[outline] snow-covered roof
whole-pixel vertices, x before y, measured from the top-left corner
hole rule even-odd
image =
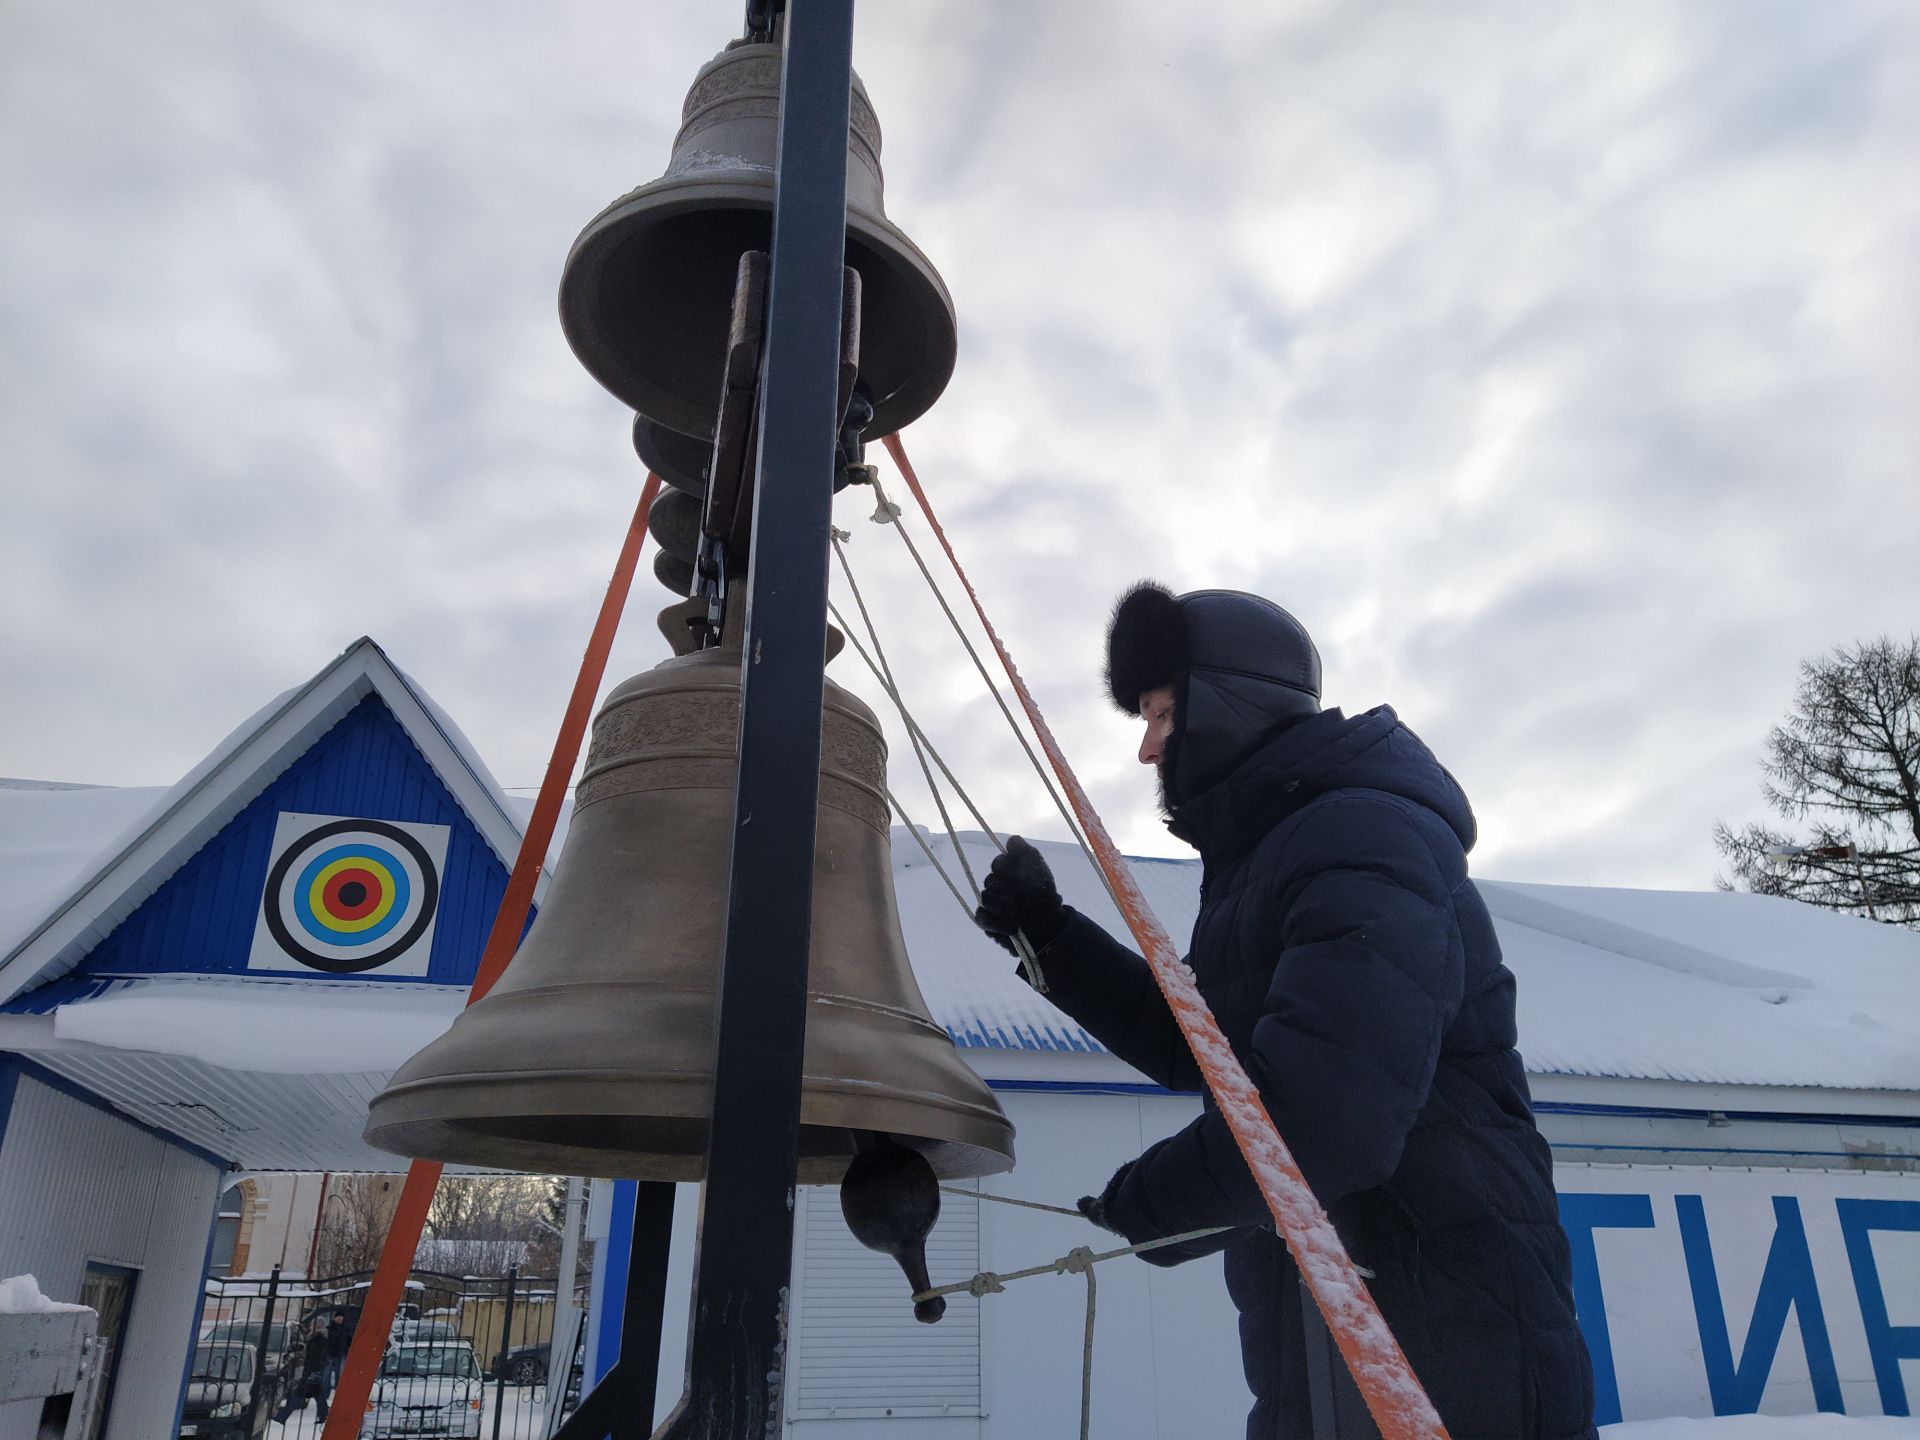
[[[1535,1077],[1592,1077],[1685,1084],[1822,1090],[1880,1097],[1874,1113],[1913,1113],[1920,1073],[1920,934],[1775,898],[1718,892],[1638,891],[1481,881],[1508,963],[1518,977],[1521,1050]],[[0,781],[0,997],[55,979],[337,718],[368,692],[380,692],[506,863],[511,863],[532,799],[504,796],[456,725],[365,639],[304,687],[265,706],[179,784],[163,791]],[[932,1014],[987,1073],[1009,1079],[1023,1063],[1122,1073],[1090,1036],[1017,978],[1013,961],[978,933],[910,831],[894,831],[893,874],[907,946]],[[191,1002],[286,1004],[288,983],[228,979],[221,986],[257,987],[241,996],[180,987],[216,983],[170,979],[47,991],[45,1008],[93,1006],[102,1031],[75,1017],[66,1032],[104,1050],[133,1041],[151,1007]],[[1198,862],[1136,858],[1131,867],[1164,927],[1178,939],[1189,932],[1198,907]],[[1067,899],[1121,936],[1125,933],[1090,864],[1072,845],[1040,840]],[[279,1025],[281,1072],[375,1074],[390,1066],[386,1056],[300,1055]],[[978,877],[996,853],[986,836],[965,833],[960,847]],[[948,840],[927,842],[964,889]],[[415,1016],[385,1040],[398,1054],[402,1033],[429,1038]],[[218,1063],[188,1046],[181,1062]]]
[[[1741,893],[1640,891],[1481,881],[1509,967],[1517,974],[1520,1044],[1530,1073],[1712,1084],[1920,1093],[1920,934],[1781,899]],[[909,950],[931,1009],[962,1046],[1069,1051],[1096,1048],[1081,1029],[1015,976],[1014,962],[975,931],[918,844],[897,830],[894,847],[895,881]],[[1198,906],[1198,861],[1134,860],[1131,865],[1164,928],[1178,940],[1189,934]],[[1126,932],[1087,860],[1070,844],[1038,841],[1068,901],[1124,938]],[[996,853],[986,837],[963,833],[960,845],[978,876]],[[931,848],[964,889],[943,836]]]
[[[395,668],[377,644],[363,636],[304,685],[282,693],[241,724],[176,785],[165,788],[58,787],[32,781],[0,781],[0,1001],[63,975],[331,727],[370,694],[379,696],[504,864],[511,865],[519,848],[520,821],[468,739],[419,686]]]

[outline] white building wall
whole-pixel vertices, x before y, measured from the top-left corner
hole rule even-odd
[[[1865,1299],[1841,1232],[1837,1202],[1871,1201],[1894,1207],[1870,1239],[1875,1269],[1893,1327],[1920,1327],[1920,1174],[1750,1165],[1754,1152],[1827,1142],[1742,1121],[1718,1122],[1709,1134],[1722,1149],[1690,1165],[1598,1165],[1565,1160],[1633,1140],[1653,1153],[1694,1135],[1623,1136],[1612,1117],[1555,1116],[1556,1186],[1562,1194],[1632,1196],[1646,1223],[1611,1218],[1591,1234],[1598,1289],[1612,1335],[1611,1377],[1625,1419],[1732,1412],[1733,1399],[1712,1394],[1702,1349],[1714,1323],[1701,1315],[1681,1234],[1679,1196],[1698,1196],[1715,1268],[1731,1353],[1762,1414],[1805,1414],[1816,1408],[1800,1315],[1790,1315],[1776,1350],[1747,1359],[1742,1351],[1774,1245],[1776,1196],[1789,1201],[1804,1227],[1841,1400],[1848,1415],[1882,1415]],[[1240,1368],[1237,1321],[1222,1279],[1222,1259],[1212,1257],[1164,1270],[1127,1258],[1100,1265],[1093,1379],[1093,1432],[1106,1440],[1174,1440],[1241,1433],[1250,1399]],[[978,1307],[981,1413],[882,1417],[794,1415],[803,1376],[790,1376],[787,1433],[791,1440],[1016,1440],[1077,1433],[1085,1285],[1079,1277],[1044,1275],[1012,1283],[1000,1296],[949,1298],[949,1316]],[[1067,1206],[1103,1185],[1113,1169],[1199,1113],[1194,1098],[1059,1089],[997,1092],[1017,1131],[1018,1169],[981,1183],[984,1191]],[[979,1269],[1004,1272],[1052,1261],[1078,1244],[1101,1248],[1105,1237],[1077,1219],[987,1203],[979,1205]],[[682,1186],[676,1211],[658,1414],[664,1415],[680,1394],[698,1187]],[[898,1307],[873,1314],[875,1367],[903,1365],[889,1325],[914,1328],[903,1279],[897,1278]],[[806,1363],[810,1286],[805,1252],[796,1264],[794,1366]],[[804,1192],[802,1217],[836,1205],[831,1189]],[[1920,1403],[1920,1361],[1902,1361],[1905,1396]],[[819,1258],[847,1268],[851,1251],[833,1245]],[[935,1271],[939,1285],[969,1277]]]
[[[214,1165],[30,1076],[20,1076],[0,1147],[0,1276],[31,1272],[44,1293],[59,1301],[78,1301],[86,1264],[91,1260],[138,1270],[106,1440],[148,1440],[171,1434],[192,1335],[220,1171]],[[0,1408],[0,1440],[33,1440],[33,1419],[22,1405]]]
[[[1222,1282],[1218,1257],[1163,1271],[1129,1258],[1099,1266],[1092,1431],[1104,1440],[1179,1440],[1241,1433],[1251,1400],[1240,1371],[1236,1317]],[[946,1328],[973,1309],[979,1321],[981,1415],[792,1417],[804,1385],[798,1373],[789,1379],[787,1434],[795,1440],[1012,1440],[1077,1434],[1086,1285],[1081,1277],[1045,1275],[1013,1283],[997,1297],[950,1296]],[[1114,1169],[1198,1114],[1198,1101],[1180,1097],[1003,1090],[998,1097],[1017,1130],[1018,1170],[982,1182],[983,1190],[1070,1207],[1080,1195],[1100,1189]],[[1008,1271],[1054,1260],[1080,1244],[1101,1248],[1104,1234],[1079,1219],[984,1202],[978,1208],[980,1270]],[[698,1187],[681,1186],[677,1198],[656,1418],[664,1416],[680,1396]],[[797,1255],[795,1364],[807,1353],[808,1298],[807,1255]],[[838,1205],[831,1188],[806,1192],[803,1214]],[[905,1279],[896,1274],[899,1324],[915,1329]],[[938,1285],[969,1279],[970,1273],[934,1273]]]
[[[255,1196],[244,1273],[251,1276],[267,1276],[276,1264],[282,1267],[284,1276],[306,1278],[309,1258],[313,1251],[317,1217],[329,1177],[322,1173],[266,1172],[250,1174]]]

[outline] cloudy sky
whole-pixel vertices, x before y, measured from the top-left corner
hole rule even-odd
[[[1393,704],[1462,779],[1481,817],[1480,873],[1512,879],[1702,888],[1715,873],[1711,823],[1759,816],[1756,757],[1804,656],[1920,621],[1920,262],[1920,12],[1904,0],[1795,3],[924,3],[868,0],[855,55],[885,128],[889,211],[943,270],[961,315],[959,372],[907,443],[1006,637],[1124,846],[1167,854],[1129,725],[1101,700],[1100,637],[1112,596],[1135,577],[1259,590],[1293,609],[1320,640],[1330,704]],[[367,632],[454,714],[507,786],[535,786],[641,478],[622,409],[574,361],[555,322],[555,283],[572,236],[611,198],[663,169],[687,82],[739,27],[737,4],[338,3],[321,6],[8,0],[0,26],[0,775],[115,784],[170,783],[248,713]],[[856,492],[836,510],[914,705],[991,817],[1006,828],[1061,831],[930,600]],[[664,657],[651,614],[669,596],[644,579],[629,610],[608,683]]]

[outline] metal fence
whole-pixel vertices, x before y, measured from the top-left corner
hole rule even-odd
[[[578,1401],[582,1294],[571,1308],[560,1305],[555,1278],[522,1276],[515,1269],[502,1276],[459,1276],[415,1270],[387,1343],[371,1405],[358,1430],[362,1437],[458,1437],[462,1440],[546,1440]],[[209,1279],[181,1434],[191,1440],[312,1440],[320,1431],[321,1397],[331,1395],[358,1319],[371,1272],[307,1281],[284,1280],[277,1268],[269,1278]]]

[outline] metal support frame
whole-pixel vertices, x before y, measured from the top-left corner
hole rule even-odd
[[[766,337],[742,675],[738,764],[725,936],[717,1006],[715,1061],[685,1395],[659,1433],[666,1440],[741,1440],[776,1433],[782,1424],[826,638],[828,555],[837,439],[853,0],[801,0],[787,10]]]
[[[664,1440],[738,1440],[775,1434],[782,1426],[826,643],[829,536],[842,411],[840,395],[853,0],[776,1],[765,11],[783,22],[784,48],[767,320],[760,385],[728,903],[716,1006],[714,1080],[695,1264],[686,1389],[657,1435]],[[674,1187],[639,1187],[620,1359],[555,1437],[629,1440],[652,1415]]]

